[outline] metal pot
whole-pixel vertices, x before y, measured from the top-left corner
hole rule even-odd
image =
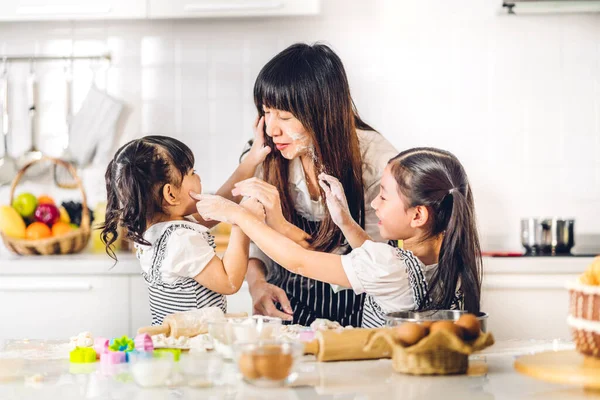
[[[521,236],[522,244],[529,255],[546,254],[554,255],[557,254],[569,254],[574,245],[574,219],[563,219],[554,217],[541,219],[535,218],[527,218],[521,220]]]

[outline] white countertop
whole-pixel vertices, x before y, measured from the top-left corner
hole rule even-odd
[[[276,389],[260,389],[241,382],[238,378],[234,363],[226,363],[222,369],[221,385],[208,389],[192,389],[183,384],[171,388],[143,389],[132,383],[126,366],[121,374],[115,376],[107,375],[93,369],[91,373],[70,374],[68,361],[54,363],[51,374],[36,384],[29,379],[0,384],[0,399],[75,399],[86,398],[117,399],[185,399],[200,398],[231,399],[288,399],[292,400],[321,398],[326,399],[433,399],[438,398],[449,399],[490,400],[531,398],[548,399],[583,399],[596,398],[593,393],[584,391],[582,387],[546,383],[519,374],[512,368],[516,354],[526,354],[533,351],[558,350],[555,342],[506,341],[498,343],[480,355],[471,358],[471,365],[476,365],[481,372],[472,375],[419,377],[395,373],[392,369],[390,360],[382,360],[350,362],[318,363],[307,357],[298,365],[299,374],[296,387]],[[37,362],[37,370],[43,370],[44,362]],[[559,343],[561,348],[570,347],[567,343]]]
[[[121,253],[117,255],[119,261],[115,266],[114,261],[104,253],[81,253],[72,255],[46,256],[19,256],[11,254],[0,256],[0,275],[57,275],[70,274],[77,275],[94,274],[135,275],[141,273],[138,261],[133,253]],[[484,257],[484,274],[488,275],[497,274],[530,274],[541,275],[580,274],[592,261],[594,257]]]

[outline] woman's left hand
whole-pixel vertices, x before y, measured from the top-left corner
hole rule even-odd
[[[244,196],[253,198],[259,201],[264,206],[266,217],[266,223],[275,230],[278,230],[287,224],[282,212],[280,197],[277,188],[258,178],[254,177],[237,183],[231,193],[235,196]]]
[[[198,194],[190,191],[189,196],[198,201],[196,207],[198,212],[202,218],[208,221],[212,220],[234,224],[237,215],[242,210],[241,206],[229,200],[217,195],[203,194]]]
[[[333,221],[338,227],[343,225],[353,220],[349,210],[349,208],[343,187],[340,181],[336,178],[321,172],[318,177],[319,181],[319,184],[325,193],[327,206]]]

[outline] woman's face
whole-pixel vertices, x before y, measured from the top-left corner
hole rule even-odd
[[[312,142],[307,131],[300,121],[294,117],[292,113],[263,106],[263,110],[265,115],[265,130],[267,135],[271,137],[277,149],[285,159],[291,160],[299,156],[305,155],[309,153],[312,147]]]

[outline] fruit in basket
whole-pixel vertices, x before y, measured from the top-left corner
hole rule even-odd
[[[52,225],[51,231],[53,236],[61,236],[66,234],[72,231],[73,229],[70,225],[70,224],[60,221],[59,221]]]
[[[26,228],[25,233],[25,238],[31,240],[35,240],[47,238],[52,236],[52,232],[50,228],[45,224],[41,222],[34,222]]]
[[[75,224],[79,226],[81,225],[82,214],[83,208],[82,204],[79,202],[69,201],[67,202],[63,202],[62,205],[66,210],[69,215],[71,223]],[[91,223],[94,219],[94,214],[92,210],[88,209]]]
[[[37,198],[38,204],[51,204],[55,205],[55,202],[53,198],[47,195],[42,195]]]
[[[15,197],[12,203],[12,207],[24,218],[31,217],[34,213],[38,204],[37,198],[33,194],[29,193],[21,193]]]
[[[0,206],[0,230],[6,235],[10,237],[19,238],[25,238],[26,226],[24,220],[14,208],[9,206]]]
[[[55,223],[60,220],[60,212],[56,206],[52,204],[41,204],[35,209],[34,216],[36,221],[41,222],[49,226],[51,226]]]
[[[66,209],[62,206],[59,207],[60,217],[59,221],[66,223],[66,224],[70,224],[71,222],[71,220],[69,215]]]

